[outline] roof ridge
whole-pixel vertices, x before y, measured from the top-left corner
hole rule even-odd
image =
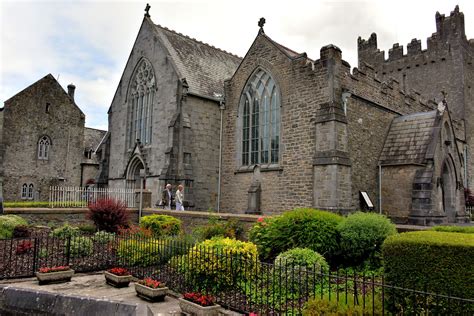
[[[184,34],[181,33],[174,30],[158,24],[152,23],[156,26],[163,29],[171,32],[180,36],[188,39],[200,44],[202,44],[219,51],[237,58],[242,59],[244,58],[220,48],[216,47],[212,45],[201,41]]]

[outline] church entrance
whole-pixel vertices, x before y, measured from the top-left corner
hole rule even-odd
[[[145,185],[146,185],[145,178],[140,176],[140,171],[144,169],[145,168],[143,163],[141,159],[140,158],[136,156],[130,162],[127,171],[127,178],[126,176],[127,184],[127,188],[135,189],[146,188]],[[142,187],[140,181],[142,181],[143,182]]]
[[[456,206],[456,178],[454,168],[448,158],[443,165],[441,176],[442,200],[443,205],[443,209],[448,219],[448,222],[455,222]]]

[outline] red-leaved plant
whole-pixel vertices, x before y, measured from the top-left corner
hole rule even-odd
[[[214,305],[214,298],[210,295],[205,295],[201,293],[192,292],[190,293],[185,293],[183,296],[184,299],[192,302],[204,307]]]
[[[155,280],[151,278],[146,278],[137,282],[140,284],[154,289],[161,288],[165,287],[165,284],[159,281]]]
[[[87,218],[93,221],[96,227],[100,231],[105,231],[115,233],[119,231],[120,227],[129,227],[129,216],[126,210],[126,206],[123,202],[108,198],[105,199],[99,199],[93,202],[88,205],[89,211],[87,214]]]
[[[139,225],[132,225],[127,228],[123,227],[119,228],[119,235],[125,237],[134,237],[147,238],[152,237],[152,233],[151,229],[138,226]]]
[[[39,269],[39,272],[42,273],[48,273],[64,271],[70,270],[70,267],[68,266],[57,266],[53,267],[44,267]]]
[[[106,271],[108,271],[108,272],[118,276],[125,276],[130,275],[130,273],[126,268],[114,267],[116,268],[112,268]]]
[[[27,240],[19,243],[16,248],[16,254],[23,254],[29,252],[32,248],[33,246],[31,241]]]

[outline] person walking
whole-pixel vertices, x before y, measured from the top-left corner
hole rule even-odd
[[[176,197],[176,210],[179,211],[184,211],[183,200],[184,202],[184,189],[183,185],[178,185],[178,190],[177,190],[175,195]]]
[[[168,183],[162,193],[162,204],[166,210],[171,210],[171,205],[174,198],[172,194],[172,185]]]

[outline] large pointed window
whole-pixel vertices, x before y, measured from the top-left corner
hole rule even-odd
[[[51,141],[49,137],[48,136],[44,136],[40,138],[38,142],[38,159],[43,160],[48,160],[50,151]]]
[[[130,90],[128,100],[128,121],[127,125],[128,135],[128,143],[130,149],[135,145],[136,140],[138,140],[143,144],[150,144],[152,137],[152,116],[154,96],[156,89],[155,75],[151,64],[147,59],[142,59],[139,63],[132,78],[130,85]]]
[[[247,83],[241,97],[240,105],[241,113],[241,134],[242,138],[241,149],[241,164],[245,166],[257,164],[275,164],[279,162],[280,124],[280,98],[279,91],[272,77],[262,69],[258,69],[251,77]]]

